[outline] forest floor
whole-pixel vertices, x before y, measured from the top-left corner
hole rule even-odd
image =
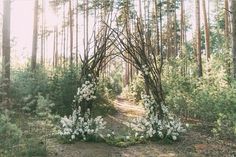
[[[162,142],[149,142],[142,144],[138,144],[124,148],[109,145],[105,143],[78,142],[71,144],[59,144],[56,139],[49,142],[50,147],[48,148],[50,157],[177,157],[175,156],[184,157],[199,157],[203,156],[218,157],[236,157],[236,144],[231,141],[219,140],[211,136],[207,133],[200,129],[193,127],[184,134],[179,141],[169,144]],[[144,109],[140,106],[133,104],[122,98],[118,97],[114,104],[118,112],[114,115],[110,115],[104,118],[107,123],[107,127],[110,128],[116,132],[121,134],[126,131],[128,126],[133,118],[144,115]]]

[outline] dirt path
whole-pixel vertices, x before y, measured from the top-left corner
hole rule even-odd
[[[55,140],[51,142],[49,149],[49,157],[177,157],[175,156],[184,157],[199,157],[203,156],[226,157],[232,157],[236,156],[236,144],[231,142],[222,141],[216,140],[197,131],[191,130],[186,133],[181,139],[181,140],[172,144],[167,144],[154,142],[150,142],[143,144],[139,144],[125,148],[121,148],[112,146],[105,143],[96,143],[78,142],[74,144],[60,144]],[[144,109],[140,106],[131,103],[120,97],[118,97],[114,104],[116,109],[118,110],[117,114],[108,116],[104,119],[107,121],[107,127],[112,129],[116,132],[120,134],[126,132],[130,121],[135,118],[144,114]]]

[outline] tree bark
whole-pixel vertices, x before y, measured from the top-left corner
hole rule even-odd
[[[209,23],[208,18],[206,13],[206,9],[205,0],[202,0],[202,6],[204,21],[205,37],[205,48],[207,61],[209,61],[210,57],[210,43],[209,28]]]
[[[185,30],[184,21],[185,21],[184,16],[185,16],[184,9],[184,0],[181,0],[181,11],[180,15],[181,13],[180,17],[181,15],[180,24],[180,51],[178,55],[182,55],[180,54],[183,53],[184,38],[184,28]]]
[[[229,9],[229,5],[228,0],[225,0],[224,3],[225,7],[224,5],[225,8],[224,15],[225,26],[224,31],[225,38],[226,46],[227,50],[229,47],[229,12],[228,14]],[[234,1],[236,0],[231,0]]]
[[[78,52],[79,54],[78,49],[78,39],[79,35],[78,30],[79,26],[78,28],[78,19],[79,21],[78,17],[79,13],[78,10],[79,12],[78,7],[79,7],[78,0],[76,0],[76,50],[75,54],[76,52],[75,58],[76,56],[76,65],[78,68]]]
[[[69,14],[70,28],[70,66],[72,66],[73,62],[73,15],[72,4],[71,0],[69,0]]]
[[[41,65],[43,65],[43,61],[44,55],[43,57],[44,51],[44,0],[42,0],[41,3],[41,8],[42,6],[41,11],[42,9],[41,18],[41,57],[40,61]]]
[[[236,1],[234,0],[232,0],[232,5],[231,3],[232,11],[232,28],[233,32],[232,36],[233,40],[232,55],[233,61],[233,76],[235,80],[236,78]]]
[[[36,66],[37,56],[37,50],[38,34],[38,0],[35,0],[34,9],[34,21],[33,34],[32,49],[31,67],[32,70],[35,70]]]
[[[10,25],[11,7],[11,0],[4,0],[3,7],[3,19],[2,36],[2,48],[3,52],[2,57],[2,75],[4,83],[4,91],[6,95],[6,96],[4,99],[9,97],[10,91],[9,93],[10,83],[10,54],[11,50],[10,39]]]
[[[196,47],[197,59],[198,75],[200,78],[203,75],[202,70],[202,66],[201,51],[201,39],[200,24],[200,7],[199,0],[195,0],[195,12],[196,20],[195,18],[196,22],[195,20],[196,24]]]

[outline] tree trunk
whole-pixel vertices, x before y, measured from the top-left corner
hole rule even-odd
[[[225,38],[226,46],[227,50],[229,47],[229,12],[228,14],[229,10],[229,5],[228,0],[225,0],[224,3],[225,7],[224,5],[225,8],[224,15],[225,26],[224,31]],[[231,0],[234,1],[236,0]]]
[[[71,1],[73,0],[69,0],[69,14],[70,28],[70,66],[72,66],[73,62],[73,13],[72,6],[72,2]]]
[[[199,0],[195,0],[195,12],[196,20],[195,18],[196,22],[195,20],[196,24],[196,47],[197,59],[198,75],[200,78],[203,74],[202,73],[202,66],[201,51],[201,40],[200,25],[200,7]]]
[[[3,19],[2,36],[2,48],[3,52],[2,57],[2,75],[4,83],[4,91],[6,95],[6,96],[4,99],[9,97],[10,91],[9,93],[10,83],[10,54],[11,50],[10,39],[10,25],[11,7],[11,0],[4,0],[3,7]]]
[[[54,43],[53,50],[53,63],[54,67],[57,67],[58,65],[58,26],[56,26],[58,25],[54,26],[54,41],[53,45]]]
[[[84,59],[87,60],[88,60],[88,50],[89,52],[88,43],[88,27],[89,19],[89,15],[88,15],[89,13],[88,8],[89,10],[88,5],[88,0],[83,0],[84,10]]]
[[[78,34],[79,36],[78,31],[78,19],[79,21],[78,16],[79,12],[78,11],[79,3],[78,5],[78,0],[76,0],[76,53],[75,51],[76,55],[75,58],[76,56],[76,65],[78,68]]]
[[[35,0],[34,17],[34,22],[33,35],[32,50],[31,66],[31,69],[34,70],[35,70],[36,66],[37,56],[37,49],[38,33],[38,0]]]
[[[233,65],[233,76],[236,80],[236,1],[234,0],[232,0],[232,5],[231,3],[232,7],[231,5],[232,9],[231,8],[232,12],[232,27],[233,35],[232,33],[233,43],[232,51]]]
[[[66,23],[65,10],[66,6],[64,5],[66,5],[64,1],[63,4],[63,29],[62,27],[63,31],[63,66],[65,69],[66,59]]]
[[[167,17],[166,15],[167,19],[167,30],[166,34],[167,38],[166,41],[167,39],[167,49],[166,56],[168,60],[170,58],[171,48],[171,30],[172,32],[171,28],[170,23],[171,25],[170,9],[170,0],[167,0],[167,11],[166,9],[167,13]]]
[[[205,37],[205,49],[207,61],[209,61],[210,57],[210,41],[209,37],[210,39],[209,34],[209,23],[208,18],[206,13],[206,9],[205,0],[202,0],[202,5],[203,15],[204,21]]]
[[[181,55],[181,53],[183,53],[184,38],[184,28],[185,30],[184,26],[185,28],[184,23],[185,19],[183,18],[185,17],[184,10],[184,0],[181,0],[181,11],[180,15],[181,13],[180,26],[180,51],[179,55]]]
[[[45,12],[44,8],[45,0],[43,0],[41,1],[42,5],[41,3],[42,10],[41,17],[41,55],[40,64],[43,65],[44,63],[44,45],[45,47],[44,42],[45,36],[44,38],[45,34],[45,30],[43,29],[45,29],[44,20],[44,10]]]

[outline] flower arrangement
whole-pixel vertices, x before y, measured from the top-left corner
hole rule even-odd
[[[90,114],[90,110],[88,109],[86,113],[82,117],[80,105],[77,110],[74,110],[72,115],[68,117],[66,116],[62,118],[61,119],[60,123],[61,125],[60,129],[59,134],[60,135],[71,142],[71,141],[78,140],[82,140],[86,141],[94,139],[100,136],[99,132],[105,128],[106,123],[101,116],[99,116],[95,118],[91,118]]]
[[[177,140],[180,134],[186,131],[186,130],[182,124],[179,119],[173,117],[169,112],[167,107],[162,104],[162,108],[164,113],[165,113],[165,117],[163,119],[159,119],[158,115],[154,113],[154,107],[155,103],[154,99],[150,96],[146,95],[142,95],[143,104],[146,111],[146,113],[145,117],[137,118],[134,122],[138,125],[132,129],[141,132],[140,134],[136,133],[136,137],[137,136],[148,138],[152,138],[155,137],[163,139],[164,138],[169,138],[173,140]]]
[[[84,100],[87,101],[88,101],[96,99],[95,92],[96,86],[95,82],[87,81],[85,81],[84,85],[83,83],[81,87],[79,87],[77,91],[77,96],[76,94],[75,98],[79,104],[80,103]]]
[[[61,118],[60,123],[60,128],[59,135],[60,135],[70,142],[76,140],[83,140],[85,141],[94,140],[100,136],[99,132],[104,129],[105,129],[105,125],[106,123],[104,122],[102,117],[100,116],[93,118],[91,115],[90,110],[88,107],[82,114],[82,110],[81,109],[83,105],[83,108],[85,104],[92,103],[91,101],[96,99],[95,93],[96,87],[96,86],[95,82],[89,81],[85,81],[85,83],[80,87],[78,89],[77,93],[75,97],[74,103],[77,102],[78,106],[69,117],[66,116]]]

